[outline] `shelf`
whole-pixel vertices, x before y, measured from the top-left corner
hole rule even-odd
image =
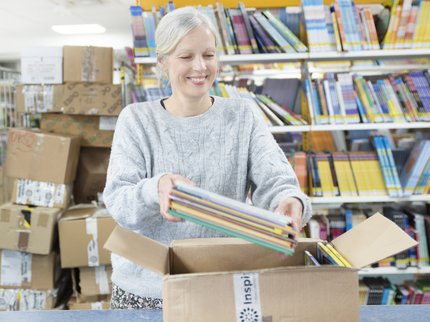
[[[361,196],[345,197],[311,197],[312,204],[332,204],[355,203],[374,203],[397,202],[406,202],[421,201],[425,201],[430,202],[430,194],[426,195],[414,195],[410,197],[399,198],[395,198],[386,196],[374,196],[376,197],[369,196],[365,196],[359,197]]]
[[[340,52],[322,52],[300,53],[265,54],[229,55],[220,55],[220,62],[231,65],[250,64],[262,64],[288,62],[297,62],[298,60],[313,61],[326,61],[370,59],[374,60],[381,59],[388,59],[393,58],[400,59],[402,58],[407,59],[425,57],[430,57],[430,49],[398,49],[396,50],[374,50],[362,51]],[[135,62],[138,64],[156,64],[156,57],[135,57]]]
[[[409,267],[405,269],[400,269],[396,267],[379,267],[377,268],[366,268],[359,270],[358,274],[361,276],[370,275],[393,275],[414,274],[430,274],[430,267],[419,267],[421,268],[413,267]]]
[[[317,131],[325,131],[366,130],[394,129],[419,129],[430,128],[430,122],[409,122],[407,123],[375,123],[353,124],[340,124],[318,125],[289,126],[276,126],[270,127],[271,132],[275,134],[278,133],[304,132]]]

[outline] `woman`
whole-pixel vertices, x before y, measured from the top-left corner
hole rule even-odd
[[[161,19],[156,32],[158,66],[171,85],[172,95],[160,101],[133,104],[126,107],[119,116],[114,137],[104,197],[105,205],[119,225],[166,244],[176,239],[221,236],[216,232],[189,222],[182,222],[168,214],[169,194],[177,179],[244,202],[247,192],[252,188],[252,201],[256,206],[272,210],[292,217],[295,228],[300,228],[309,220],[311,211],[309,200],[299,189],[297,179],[290,165],[265,124],[253,111],[248,100],[211,97],[208,92],[214,81],[218,69],[216,32],[211,22],[194,8],[188,7],[175,10]],[[112,308],[162,308],[161,276],[112,253],[113,281]]]

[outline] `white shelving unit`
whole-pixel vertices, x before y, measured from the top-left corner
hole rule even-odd
[[[380,275],[396,275],[417,274],[430,274],[430,267],[409,267],[405,269],[400,269],[396,267],[380,267],[376,268],[365,268],[358,271],[359,275],[362,276],[373,275],[371,276]]]

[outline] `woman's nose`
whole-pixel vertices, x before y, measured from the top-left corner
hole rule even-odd
[[[196,57],[193,62],[193,68],[196,70],[204,70],[206,69],[206,65],[204,60],[203,57]]]

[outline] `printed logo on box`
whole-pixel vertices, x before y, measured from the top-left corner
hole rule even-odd
[[[234,285],[235,300],[236,310],[236,321],[241,322],[262,322],[262,318],[260,301],[259,278],[258,273],[240,273],[233,275]]]

